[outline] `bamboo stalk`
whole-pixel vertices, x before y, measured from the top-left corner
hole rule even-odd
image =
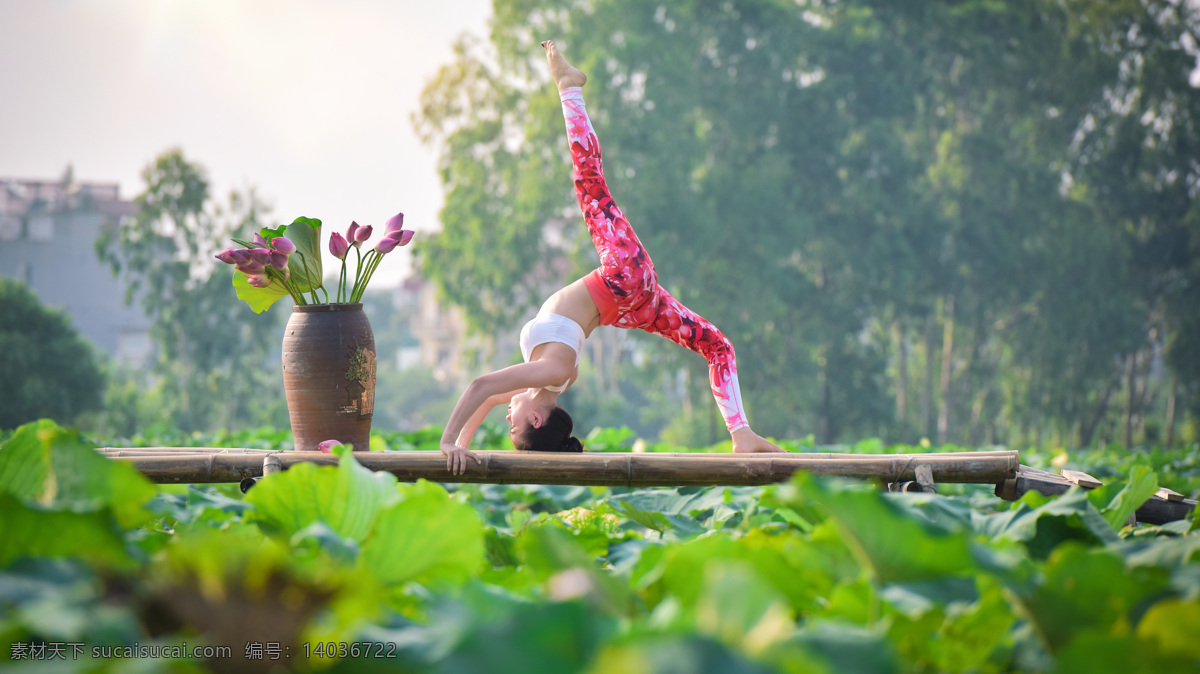
[[[991,456],[1012,456],[1018,450],[984,450],[980,451],[877,454],[818,452],[761,453],[745,454],[737,454],[730,452],[644,452],[638,454],[648,456],[693,457],[700,458],[732,458],[777,457],[793,458],[802,457],[852,460],[857,459],[876,459],[886,457],[930,457],[961,458]],[[622,454],[626,452],[595,452],[599,454],[605,453]]]
[[[802,452],[763,454],[737,454],[730,452],[654,452],[638,453],[646,456],[696,458],[697,459],[740,459],[761,457],[793,458],[812,459],[819,458],[853,460],[875,460],[885,457],[918,457],[933,456],[945,458],[953,458],[995,456],[1011,456],[1014,450],[987,450],[974,452],[951,452],[884,454],[868,454],[817,452]],[[195,448],[185,447],[175,448],[154,447],[150,448],[101,448],[96,451],[112,457],[205,455],[214,454],[250,454],[262,456],[280,451],[293,452],[293,450],[269,450],[234,448]],[[397,454],[402,452],[393,450],[370,452],[377,455]],[[594,454],[609,454],[622,455],[629,452],[598,452]]]
[[[898,456],[976,457],[987,456],[1009,456],[1016,450],[979,450],[981,451],[865,454],[859,453],[807,452],[737,454],[730,452],[645,452],[640,454],[659,456],[703,458],[746,458],[775,456],[780,457],[842,458],[849,459],[862,458],[869,459]],[[275,450],[240,448],[170,447],[135,447],[133,448],[98,448],[97,452],[129,456],[138,453],[150,456],[184,454],[254,454],[265,455],[281,451],[290,452],[294,450]],[[411,450],[382,450],[372,454],[396,454]],[[630,452],[594,452],[598,454],[625,454]]]
[[[259,453],[237,452],[224,453],[212,452],[155,452],[134,449],[130,450],[121,450],[101,452],[101,454],[110,458],[151,457],[179,458],[184,457],[201,457],[227,455],[232,456],[251,456],[260,458],[270,455],[267,453]]]
[[[242,454],[268,454],[278,450],[238,448],[185,447],[145,447],[123,448],[111,448],[107,447],[97,449],[98,452],[106,454],[132,452],[139,452],[153,454]]]
[[[219,455],[215,452],[199,452],[195,453],[173,452],[151,452],[123,451],[121,452],[102,452],[105,457],[112,458],[201,458],[219,456],[256,456],[260,457],[269,455],[244,455],[244,453],[236,453],[236,455]]]
[[[354,457],[368,469],[390,472],[403,482],[421,479],[444,482],[516,484],[563,484],[609,486],[633,486],[761,485],[786,480],[797,470],[806,470],[815,474],[894,482],[915,480],[917,466],[928,466],[936,483],[997,483],[1014,477],[1020,462],[1016,451],[974,456],[947,456],[943,454],[853,455],[853,459],[796,454],[722,455],[720,460],[698,455],[674,456],[650,453],[592,453],[570,454],[502,451],[479,451],[480,463],[469,461],[464,475],[451,475],[446,469],[446,458],[438,451],[401,451],[393,452],[354,452]],[[155,482],[235,482],[262,475],[263,457],[251,454],[197,455],[123,457]],[[303,462],[336,465],[338,457],[317,452],[290,452],[274,453],[284,468]]]

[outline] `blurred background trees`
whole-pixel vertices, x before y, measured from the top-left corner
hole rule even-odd
[[[231,193],[224,203],[212,197],[203,167],[186,159],[180,149],[167,150],[142,171],[146,189],[135,198],[136,213],[96,242],[97,251],[128,288],[126,302],[138,302],[151,322],[150,334],[157,347],[151,372],[123,372],[108,392],[107,415],[109,430],[123,436],[154,424],[187,432],[267,423],[288,424],[278,357],[284,315],[276,309],[258,316],[235,296],[228,271],[212,256],[230,244],[230,235],[246,236],[271,223],[262,220],[267,210],[253,191]]]
[[[105,376],[99,361],[91,345],[77,331],[63,312],[45,307],[24,283],[0,277],[0,387],[3,402],[0,406],[0,429],[11,429],[44,416],[60,419],[67,423],[78,422],[84,414],[99,411],[103,406]]]
[[[743,391],[756,430],[788,438],[813,433],[820,443],[876,435],[899,441],[1090,444],[1099,441],[1170,443],[1184,433],[1194,439],[1200,407],[1200,235],[1195,198],[1200,172],[1200,95],[1192,82],[1197,52],[1197,9],[1169,0],[1036,0],[923,3],[738,0],[662,4],[622,0],[498,1],[489,41],[462,40],[456,58],[427,88],[415,122],[428,141],[439,145],[447,201],[443,233],[417,250],[423,270],[484,334],[512,330],[543,300],[545,288],[584,274],[596,261],[572,197],[561,115],[538,42],[552,37],[590,77],[585,94],[605,152],[611,189],[655,259],[663,286],[722,328],[737,346]],[[582,426],[625,423],[678,442],[712,442],[724,435],[707,391],[702,360],[661,340],[633,334],[600,338],[616,344],[605,365],[586,373],[566,404]],[[500,344],[500,360],[515,355],[515,344]]]

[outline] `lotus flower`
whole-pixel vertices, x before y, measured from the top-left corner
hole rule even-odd
[[[345,238],[339,233],[336,232],[331,235],[329,243],[329,251],[336,258],[344,260],[349,250],[349,244]]]
[[[334,439],[330,439],[322,442],[318,444],[318,448],[320,452],[327,453],[331,453],[332,447],[343,445],[340,441]]]
[[[255,248],[247,250],[252,260],[257,263],[264,266],[272,264],[272,258],[271,256],[274,251],[266,248]]]
[[[365,226],[359,226],[357,230],[354,233],[354,238],[353,245],[357,246],[369,239],[373,231],[373,226],[369,225]]]
[[[398,214],[389,219],[385,227],[385,232],[389,234],[395,231],[401,230],[403,228],[404,218],[404,213],[398,213]]]
[[[398,229],[390,232],[376,245],[375,250],[382,254],[386,254],[391,252],[398,246],[403,246],[410,242],[414,234],[411,230]]]
[[[415,233],[404,229],[404,213],[397,213],[380,226],[381,235],[366,256],[362,256],[362,243],[370,241],[374,229],[372,225],[363,226],[352,220],[346,232],[330,232],[328,251],[341,262],[337,293],[326,293],[320,285],[301,287],[288,270],[293,261],[305,270],[297,276],[307,279],[311,262],[307,257],[312,251],[302,245],[303,241],[312,242],[310,227],[319,236],[320,221],[312,218],[300,218],[282,230],[261,230],[244,240],[233,238],[239,246],[224,249],[214,255],[219,261],[236,266],[238,273],[235,279],[239,297],[244,298],[256,312],[260,312],[275,301],[278,291],[285,291],[299,305],[324,302],[335,303],[360,301],[364,291],[384,256],[400,246],[408,245]],[[351,247],[356,249],[357,262],[347,265]],[[337,441],[323,443],[326,452]],[[348,276],[348,265],[354,277],[352,284]],[[249,292],[255,290],[269,288],[267,292]]]
[[[215,255],[216,259],[228,264],[240,265],[251,263],[254,258],[251,255],[250,250],[242,248],[227,248]]]
[[[242,248],[237,249],[233,249],[230,255],[233,259],[233,263],[238,265],[251,263],[253,259],[248,249]]]

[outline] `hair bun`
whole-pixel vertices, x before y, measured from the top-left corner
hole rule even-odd
[[[583,452],[583,443],[577,437],[571,436],[564,440],[562,451],[567,452]]]

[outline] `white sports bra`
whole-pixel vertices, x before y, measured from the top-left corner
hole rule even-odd
[[[525,324],[520,333],[519,344],[524,361],[529,362],[533,349],[542,344],[551,342],[562,343],[574,349],[576,353],[575,366],[578,367],[580,356],[585,338],[583,328],[575,321],[563,316],[547,312],[539,312],[535,318]],[[560,386],[545,386],[548,390],[558,393],[563,392],[570,383],[570,378]]]

